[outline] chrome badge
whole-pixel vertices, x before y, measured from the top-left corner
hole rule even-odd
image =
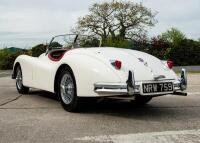
[[[138,58],[138,60],[144,64],[146,66],[148,66],[147,62],[145,62],[142,58]]]

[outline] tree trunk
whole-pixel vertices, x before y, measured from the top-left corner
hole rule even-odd
[[[126,28],[123,26],[120,30],[120,32],[119,37],[124,40],[126,35]]]

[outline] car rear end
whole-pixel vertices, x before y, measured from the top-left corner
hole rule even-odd
[[[187,74],[185,69],[182,69],[180,78],[177,76],[172,69],[173,65],[172,61],[162,61],[151,55],[141,52],[132,50],[112,48],[93,48],[89,50],[91,51],[100,59],[104,61],[104,63],[114,70],[118,77],[120,77],[121,82],[116,83],[111,81],[112,82],[97,81],[99,82],[94,83],[94,91],[101,95],[109,95],[125,97],[125,95],[134,96],[134,95],[151,96],[159,96],[168,94],[181,95],[188,95],[184,92],[187,87]]]

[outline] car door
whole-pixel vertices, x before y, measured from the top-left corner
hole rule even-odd
[[[36,61],[33,71],[33,77],[34,83],[34,87],[40,89],[52,92],[54,92],[54,84],[55,68],[55,64],[47,58],[49,57],[45,55],[43,57],[39,57]]]

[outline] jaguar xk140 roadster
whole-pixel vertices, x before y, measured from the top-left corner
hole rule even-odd
[[[85,97],[99,97],[103,98],[108,97],[116,97],[122,99],[127,99],[139,104],[144,104],[150,101],[152,98],[169,94],[186,96],[187,80],[186,70],[182,68],[180,79],[172,69],[173,65],[173,61],[163,61],[153,56],[146,53],[134,50],[118,48],[106,47],[76,48],[80,46],[77,43],[78,35],[76,35],[72,43],[63,44],[66,42],[66,38],[60,38],[68,35],[62,35],[53,37],[47,49],[47,51],[38,57],[33,57],[25,55],[19,56],[15,61],[13,68],[13,73],[12,78],[16,80],[16,88],[20,94],[27,94],[30,88],[35,88],[55,93],[59,98],[62,106],[68,111],[75,111],[79,105],[80,98]],[[60,45],[56,48],[52,48],[51,45],[56,42]],[[65,41],[61,42],[61,40]]]

